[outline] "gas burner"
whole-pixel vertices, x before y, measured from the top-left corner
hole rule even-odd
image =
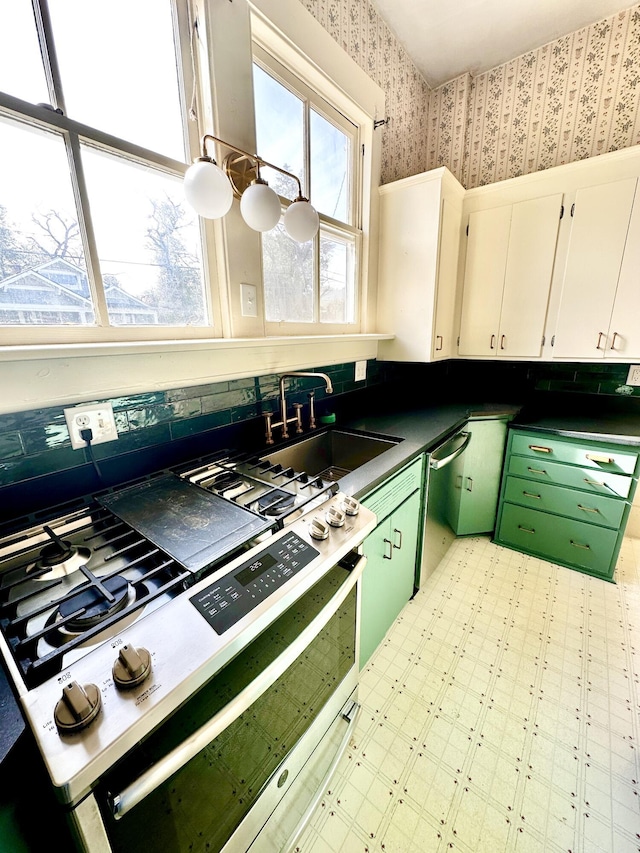
[[[73,633],[80,633],[99,624],[113,614],[123,609],[129,602],[132,594],[135,599],[135,593],[126,579],[117,575],[106,579],[104,582],[96,581],[81,588],[79,592],[70,596],[60,603],[58,610],[58,617],[63,624],[64,629]]]
[[[279,489],[275,489],[260,497],[256,503],[257,511],[269,517],[278,517],[294,506],[295,499],[294,495]]]
[[[216,475],[210,483],[210,487],[219,492],[224,492],[242,485],[242,480],[234,471],[226,471]]]
[[[26,568],[27,575],[33,574],[35,579],[45,581],[62,578],[75,572],[91,558],[91,549],[76,545],[65,539],[61,538],[49,527],[44,524],[43,528],[52,541],[43,547],[37,560]]]

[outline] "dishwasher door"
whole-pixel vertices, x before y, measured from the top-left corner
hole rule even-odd
[[[449,524],[449,504],[454,486],[453,481],[453,469],[452,463],[462,455],[468,446],[471,439],[471,432],[460,430],[445,440],[428,455],[427,469],[426,500],[421,559],[418,564],[418,572],[415,583],[416,589],[430,576],[447,552],[456,535]]]

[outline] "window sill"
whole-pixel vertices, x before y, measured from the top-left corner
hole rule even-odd
[[[50,406],[74,404],[113,396],[184,387],[261,375],[376,358],[379,341],[394,338],[387,334],[353,334],[345,335],[285,336],[261,338],[162,341],[131,343],[93,343],[0,347],[0,382],[3,388],[3,398],[0,402],[0,414]]]

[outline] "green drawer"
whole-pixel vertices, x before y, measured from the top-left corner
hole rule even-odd
[[[612,576],[617,545],[618,532],[571,519],[564,518],[527,508],[504,503],[496,541],[555,562],[584,570],[608,579]]]
[[[540,460],[534,460],[528,457],[511,455],[508,464],[508,473],[517,476],[525,477],[532,480],[577,488],[590,493],[604,495],[619,498],[628,498],[633,482],[632,477],[622,474],[615,474],[553,462],[548,459]]]
[[[540,434],[514,432],[511,453],[534,458],[539,461],[551,460],[614,473],[634,474],[638,455],[637,452],[594,443],[582,442],[571,439],[565,440]]]
[[[362,500],[363,505],[375,513],[379,523],[393,510],[416,490],[421,488],[423,464],[423,456],[420,456],[406,467],[389,479],[384,484]]]
[[[587,494],[566,487],[544,483],[536,483],[520,478],[509,476],[506,481],[504,500],[511,503],[580,520],[586,522],[617,529],[620,525],[626,508],[626,503],[618,498]]]

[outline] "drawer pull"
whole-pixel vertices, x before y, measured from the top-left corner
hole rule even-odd
[[[552,453],[552,449],[548,447],[541,446],[535,445],[529,445],[529,449],[534,450],[532,451],[547,453]]]
[[[399,550],[402,548],[402,531],[396,528],[394,528],[394,534],[398,534],[399,540],[399,545],[394,543],[392,547]]]
[[[541,499],[541,495],[531,493],[524,491],[521,493],[526,497],[530,498]]]
[[[615,458],[595,453],[587,453],[586,458],[590,460],[598,463],[607,464],[612,464]]]
[[[393,544],[390,540],[385,538],[383,541],[385,545],[389,545],[389,554],[385,553],[382,558],[386,559],[391,560],[393,555]]]
[[[532,529],[521,526],[523,525],[518,525],[518,529],[531,534],[535,534],[535,529]]]
[[[467,490],[468,492],[472,492],[473,485],[473,481],[471,477],[467,477],[468,484],[467,486]]]
[[[588,484],[588,485],[600,487],[605,488],[610,488],[607,483],[600,482],[592,480],[588,478],[584,478],[584,482]]]
[[[586,507],[582,505],[579,504],[577,505],[579,509],[585,511],[585,512],[598,513],[600,512],[599,509]]]
[[[585,550],[591,550],[590,546],[587,544],[581,544],[576,542],[572,540],[570,540],[570,544],[574,547],[579,548]]]
[[[547,474],[546,470],[540,469],[536,469],[529,467],[527,469],[530,473],[547,475],[545,474]]]

